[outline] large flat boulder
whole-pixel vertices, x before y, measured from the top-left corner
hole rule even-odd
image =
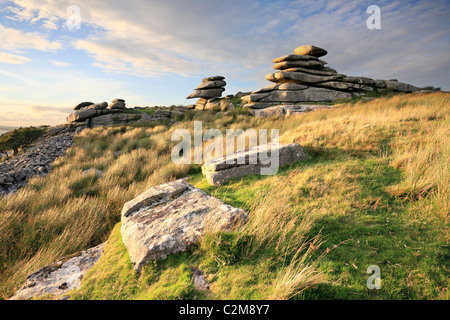
[[[121,216],[122,225],[121,230],[123,241],[129,252],[130,259],[135,270],[139,271],[146,264],[151,261],[164,259],[170,255],[186,251],[199,240],[206,230],[214,231],[223,230],[228,230],[238,221],[246,221],[247,214],[241,209],[232,207],[196,188],[183,180],[178,180],[151,188],[124,205]]]
[[[386,80],[388,81],[384,81],[387,89],[391,89],[395,91],[408,93],[415,92],[420,90],[419,88],[412,85],[396,81],[392,80]]]
[[[321,109],[332,108],[328,105],[276,105],[278,106],[273,106],[262,109],[250,109],[250,113],[256,117],[260,117],[264,118],[269,117],[286,117],[307,112]]]
[[[185,99],[202,98],[208,99],[212,98],[219,97],[221,96],[223,91],[225,91],[225,88],[212,88],[214,89],[209,89],[197,90],[195,91]]]
[[[337,99],[342,98],[351,98],[352,96],[350,93],[342,91],[325,88],[311,87],[303,90],[277,90],[270,92],[256,93],[249,96],[246,101],[250,103],[273,103],[279,104],[286,103],[316,102],[331,102]],[[250,107],[257,109],[258,107],[251,105],[245,105],[245,107]],[[265,107],[261,104],[262,108]]]
[[[220,185],[228,182],[231,178],[247,176],[248,175],[273,174],[277,172],[279,167],[283,167],[308,158],[302,147],[298,143],[288,144],[272,143],[274,144],[263,145],[238,151],[236,153],[219,158],[206,163],[202,167],[202,172],[210,185]],[[278,165],[275,171],[269,169],[272,163],[268,160],[273,157],[278,161]]]
[[[198,86],[193,90],[201,90],[215,88],[220,88],[226,86],[226,82],[222,80],[218,80],[214,81],[205,81],[203,82]]]
[[[10,300],[26,300],[46,295],[52,295],[54,299],[60,297],[71,290],[81,287],[81,281],[87,271],[93,267],[100,257],[105,244],[101,244],[93,248],[86,250],[74,255],[63,258],[57,262],[42,268],[29,276],[23,285]]]
[[[273,63],[277,63],[287,61],[297,61],[318,60],[318,58],[313,56],[301,55],[292,54],[290,55],[286,55],[272,60]]]
[[[141,119],[141,115],[137,114],[115,113],[113,114],[106,114],[95,117],[91,119],[90,124],[91,128],[102,126],[116,125],[125,124],[131,122],[136,121]]]
[[[326,64],[318,60],[300,60],[296,61],[284,61],[276,63],[273,67],[274,69],[281,70],[292,68],[300,67],[307,68],[321,68]]]
[[[323,75],[315,75],[307,73],[299,72],[293,72],[280,71],[266,75],[266,79],[272,82],[280,83],[287,82],[294,82],[300,84],[314,84],[322,82],[336,80],[342,78],[342,76],[336,75],[327,76]]]

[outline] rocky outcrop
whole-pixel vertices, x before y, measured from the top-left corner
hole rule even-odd
[[[94,104],[88,102],[84,102],[74,107],[75,112],[74,112],[67,117],[68,126],[71,128],[75,128],[76,134],[87,128],[92,128],[104,126],[125,124],[141,120],[141,116],[138,114],[131,114],[125,113],[126,107],[125,100],[121,99],[114,99],[110,105],[106,102]]]
[[[67,117],[68,125],[69,128],[74,128],[76,133],[78,133],[87,128],[92,128],[117,125],[123,125],[140,121],[144,122],[151,121],[161,121],[168,120],[173,121],[174,117],[183,115],[186,108],[174,108],[158,107],[151,108],[147,107],[135,107],[130,109],[126,108],[125,100],[121,99],[114,99],[109,106],[107,102],[105,102],[94,104],[90,102],[84,102],[74,107],[75,112],[74,112]],[[147,111],[151,109],[151,113]]]
[[[36,272],[28,276],[25,282],[10,300],[26,300],[47,295],[51,295],[53,299],[62,298],[69,291],[80,287],[82,279],[88,270],[91,269],[101,256],[105,244],[102,244],[95,247],[70,256],[65,257],[58,261],[50,265],[43,267]]]
[[[135,270],[139,271],[148,261],[165,259],[167,256],[188,250],[204,234],[205,230],[215,231],[222,230],[227,230],[238,221],[245,221],[247,215],[243,210],[232,207],[194,187],[183,180],[179,180],[151,188],[124,205],[121,215],[122,226],[121,231],[123,241],[129,252],[130,259]]]
[[[264,145],[238,151],[236,153],[219,158],[206,163],[202,167],[202,172],[210,185],[220,185],[228,182],[231,178],[247,176],[248,175],[275,174],[279,168],[287,165],[291,165],[299,161],[307,159],[308,157],[299,144],[274,144]],[[278,161],[275,167],[270,167],[275,163],[272,161]]]
[[[204,78],[201,84],[194,89],[195,91],[185,99],[189,99],[200,98],[195,105],[195,109],[200,110],[212,109],[218,105],[216,103],[220,100],[214,99],[220,97],[225,90],[226,83],[224,80],[226,79],[222,76],[214,76],[212,77]]]
[[[340,74],[334,69],[325,66],[328,63],[318,58],[327,55],[327,50],[310,45],[298,47],[294,50],[294,54],[282,56],[273,60],[275,72],[268,74],[265,79],[275,83],[259,90],[253,92],[249,95],[242,97],[246,107],[253,109],[263,109],[271,106],[283,104],[295,104],[305,102],[332,102],[335,100],[343,98],[350,98],[363,95],[368,92],[384,89],[390,89],[399,92],[413,92],[421,90],[414,86],[402,83],[395,80],[376,80],[364,77],[356,77]]]
[[[27,149],[20,154],[12,158],[0,163],[0,196],[14,192],[26,185],[27,181],[34,176],[43,176],[49,173],[51,169],[51,165],[58,157],[62,156],[73,143],[73,130],[64,127],[52,128],[31,147]]]

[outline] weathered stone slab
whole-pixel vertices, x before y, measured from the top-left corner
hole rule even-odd
[[[221,96],[223,91],[225,91],[225,88],[213,88],[215,89],[211,89],[197,90],[195,91],[190,95],[185,99],[199,98],[203,98],[207,99]]]
[[[92,128],[100,126],[116,125],[130,123],[128,122],[136,121],[141,119],[141,115],[137,114],[115,113],[113,114],[107,114],[95,117],[90,120],[90,124],[89,124]]]
[[[87,107],[94,104],[93,102],[83,102],[79,104],[74,107],[73,110],[79,110],[79,109]]]
[[[287,61],[301,61],[316,60],[317,62],[318,58],[317,57],[304,55],[290,54],[292,55],[286,55],[272,60],[273,63],[277,63]]]
[[[412,85],[396,81],[388,80],[389,81],[384,81],[387,89],[391,89],[395,91],[408,93],[413,92],[419,91],[420,90],[419,88]]]
[[[307,68],[316,68],[323,67],[326,63],[322,62],[319,60],[308,60],[304,61],[285,61],[277,63],[272,67],[277,70],[282,70],[290,68],[300,67]]]
[[[298,47],[294,50],[294,54],[301,55],[308,55],[318,57],[326,56],[327,52],[325,49],[311,45],[304,45],[299,47]]]
[[[202,82],[211,81],[220,81],[225,79],[225,77],[221,76],[211,76],[213,77],[208,77],[203,79]]]
[[[305,73],[322,76],[336,76],[340,78],[341,78],[345,77],[343,75],[337,74],[337,71],[331,68],[314,69],[310,69],[306,68],[297,67],[295,68],[291,68],[285,69],[282,71],[287,72],[300,72]]]
[[[193,90],[198,90],[216,88],[220,88],[226,86],[226,82],[222,80],[218,80],[214,81],[205,81],[203,82],[198,86]]]
[[[247,216],[243,210],[232,207],[196,188],[183,180],[177,180],[150,189],[124,205],[121,218],[122,222],[121,231],[123,241],[129,252],[131,262],[135,270],[139,271],[144,265],[153,260],[159,260],[167,258],[167,256],[185,251],[198,241],[206,230],[216,231],[221,230],[228,230],[238,221],[245,221]]]
[[[280,83],[285,82],[295,82],[299,84],[314,84],[322,82],[335,80],[341,77],[336,75],[329,76],[315,75],[307,73],[299,72],[293,72],[280,71],[266,75],[266,79],[272,82]]]
[[[332,106],[324,105],[279,105],[261,109],[253,109],[249,112],[256,117],[287,117],[293,115],[326,108],[330,108]]]
[[[67,118],[67,120],[69,123],[78,122],[82,122],[88,119],[97,115],[97,112],[95,108],[90,108],[88,107],[83,109],[75,111],[75,112],[70,114]]]
[[[346,76],[344,80],[344,81],[354,83],[365,85],[375,85],[375,80],[374,80],[370,78],[364,77],[350,76]]]
[[[88,270],[91,269],[101,256],[104,244],[100,245],[71,256],[65,257],[58,261],[50,265],[44,267],[29,276],[24,284],[10,300],[26,300],[46,295],[53,295],[53,299],[60,297],[69,291],[80,287],[82,279]]]
[[[269,168],[271,164],[269,160],[275,155],[277,159],[278,163],[277,171],[279,167],[290,165],[298,161],[304,160],[308,158],[302,147],[298,144],[274,144],[264,145],[238,151],[236,153],[213,160],[207,163],[202,166],[202,172],[210,185],[220,185],[226,183],[231,178],[257,174],[258,175],[269,172]],[[272,174],[277,173],[272,171]]]
[[[350,98],[353,96],[351,94],[346,92],[324,88],[312,87],[302,90],[291,91],[285,90],[277,90],[272,92],[257,94],[252,94],[249,98],[249,103],[273,103],[279,104],[288,103],[315,102],[331,102],[337,99],[342,98]],[[251,107],[254,108],[264,108],[264,104],[259,107]],[[250,105],[245,105],[245,107],[250,107]]]

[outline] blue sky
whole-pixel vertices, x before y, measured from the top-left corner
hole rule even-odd
[[[450,1],[344,1],[330,0],[288,1],[224,0],[132,1],[22,0],[12,1],[0,0],[0,125],[17,126],[64,123],[73,106],[83,101],[101,102],[121,98],[125,99],[128,107],[181,104],[187,105],[196,101],[184,99],[206,76],[221,75],[226,76],[227,86],[224,95],[255,90],[270,84],[263,76],[272,71],[272,59],[292,52],[298,45],[311,44],[327,49],[328,53],[323,59],[340,73],[382,79],[396,78],[400,81],[420,86],[434,85],[446,90],[450,90]],[[381,8],[381,30],[370,30],[366,27],[367,7],[375,4]],[[77,5],[80,9],[80,30],[70,31],[66,26],[69,5]]]

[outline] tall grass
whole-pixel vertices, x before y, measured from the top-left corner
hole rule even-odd
[[[250,187],[258,192],[246,208],[252,213],[248,224],[241,230],[237,239],[247,256],[257,256],[268,251],[280,258],[281,267],[277,269],[276,284],[264,293],[265,298],[286,299],[315,283],[323,281],[323,274],[317,272],[315,260],[310,260],[319,243],[307,238],[319,217],[339,210],[353,199],[342,199],[343,190],[352,195],[358,191],[354,186],[345,184],[355,173],[349,168],[358,165],[358,159],[378,159],[385,164],[402,172],[402,179],[383,190],[393,197],[407,204],[408,213],[412,218],[449,221],[449,130],[450,95],[442,93],[396,96],[316,111],[284,119],[260,119],[247,116],[238,110],[219,116],[213,111],[188,113],[180,123],[170,128],[164,124],[148,126],[138,124],[125,127],[99,128],[84,131],[75,137],[75,144],[63,158],[57,159],[49,176],[32,178],[26,187],[14,194],[0,199],[0,298],[10,297],[30,273],[64,256],[96,245],[106,240],[110,232],[120,219],[120,212],[124,203],[151,187],[199,171],[195,166],[173,164],[170,157],[171,149],[176,143],[169,140],[174,129],[183,127],[193,132],[193,120],[203,121],[203,128],[217,128],[223,131],[227,128],[280,129],[282,143],[299,142],[313,159],[326,162],[337,158],[348,162],[337,172],[328,172],[326,166],[302,169],[309,174],[296,174],[294,182],[291,175],[268,178],[270,183],[256,182]],[[94,173],[83,175],[83,170],[97,168],[103,171],[103,177],[96,177]],[[294,197],[303,193],[308,194],[308,204],[301,203],[304,199]],[[379,203],[372,198],[370,206],[375,207]],[[317,199],[326,200],[326,205],[320,205]],[[346,175],[345,179],[332,175]],[[334,189],[326,189],[330,184]]]

